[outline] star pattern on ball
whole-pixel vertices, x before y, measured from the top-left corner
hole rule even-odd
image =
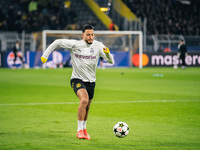
[[[125,137],[125,133],[122,129],[121,135],[123,136],[124,135]]]
[[[117,128],[115,128],[114,130],[115,134],[117,132]]]
[[[119,138],[123,138],[127,136],[129,132],[129,127],[126,123],[122,122],[118,122],[118,124],[117,122],[113,128],[113,131],[115,135]]]
[[[121,127],[123,127],[125,125],[122,123],[118,125]]]

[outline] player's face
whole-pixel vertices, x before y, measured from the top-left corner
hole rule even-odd
[[[94,33],[93,29],[87,29],[87,31],[86,29],[84,33],[82,33],[83,40],[88,44],[92,44],[94,39]]]

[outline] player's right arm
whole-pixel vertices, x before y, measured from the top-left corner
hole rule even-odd
[[[52,51],[59,47],[60,43],[60,40],[58,39],[54,41],[54,42],[50,44],[43,54],[41,58],[41,62],[44,63],[46,62],[48,58]]]
[[[177,54],[178,58],[180,58],[181,48],[181,44],[179,44],[178,47],[178,53]]]
[[[41,62],[44,63],[46,62],[48,58],[52,51],[56,49],[57,48],[61,47],[64,48],[71,49],[74,44],[75,40],[60,39],[55,40],[52,44],[49,45],[43,54],[41,58]]]

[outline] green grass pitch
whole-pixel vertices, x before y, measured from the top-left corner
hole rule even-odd
[[[0,69],[0,149],[33,150],[67,150],[71,149],[102,150],[120,149],[129,150],[182,150],[186,149],[191,150],[195,150],[200,149],[200,68],[195,68],[189,67],[184,70],[180,69],[167,68],[145,68],[141,69],[135,68],[124,68],[97,70],[97,78],[94,98],[91,107],[87,125],[87,129],[91,137],[91,141],[76,139],[77,121],[77,110],[79,101],[70,86],[71,68],[61,69],[21,69],[17,70],[5,69]],[[119,121],[125,122],[129,125],[130,131],[127,137],[123,138],[117,138],[113,133],[112,128]]]

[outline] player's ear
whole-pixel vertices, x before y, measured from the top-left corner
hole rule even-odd
[[[84,33],[82,33],[82,39],[84,37]]]

